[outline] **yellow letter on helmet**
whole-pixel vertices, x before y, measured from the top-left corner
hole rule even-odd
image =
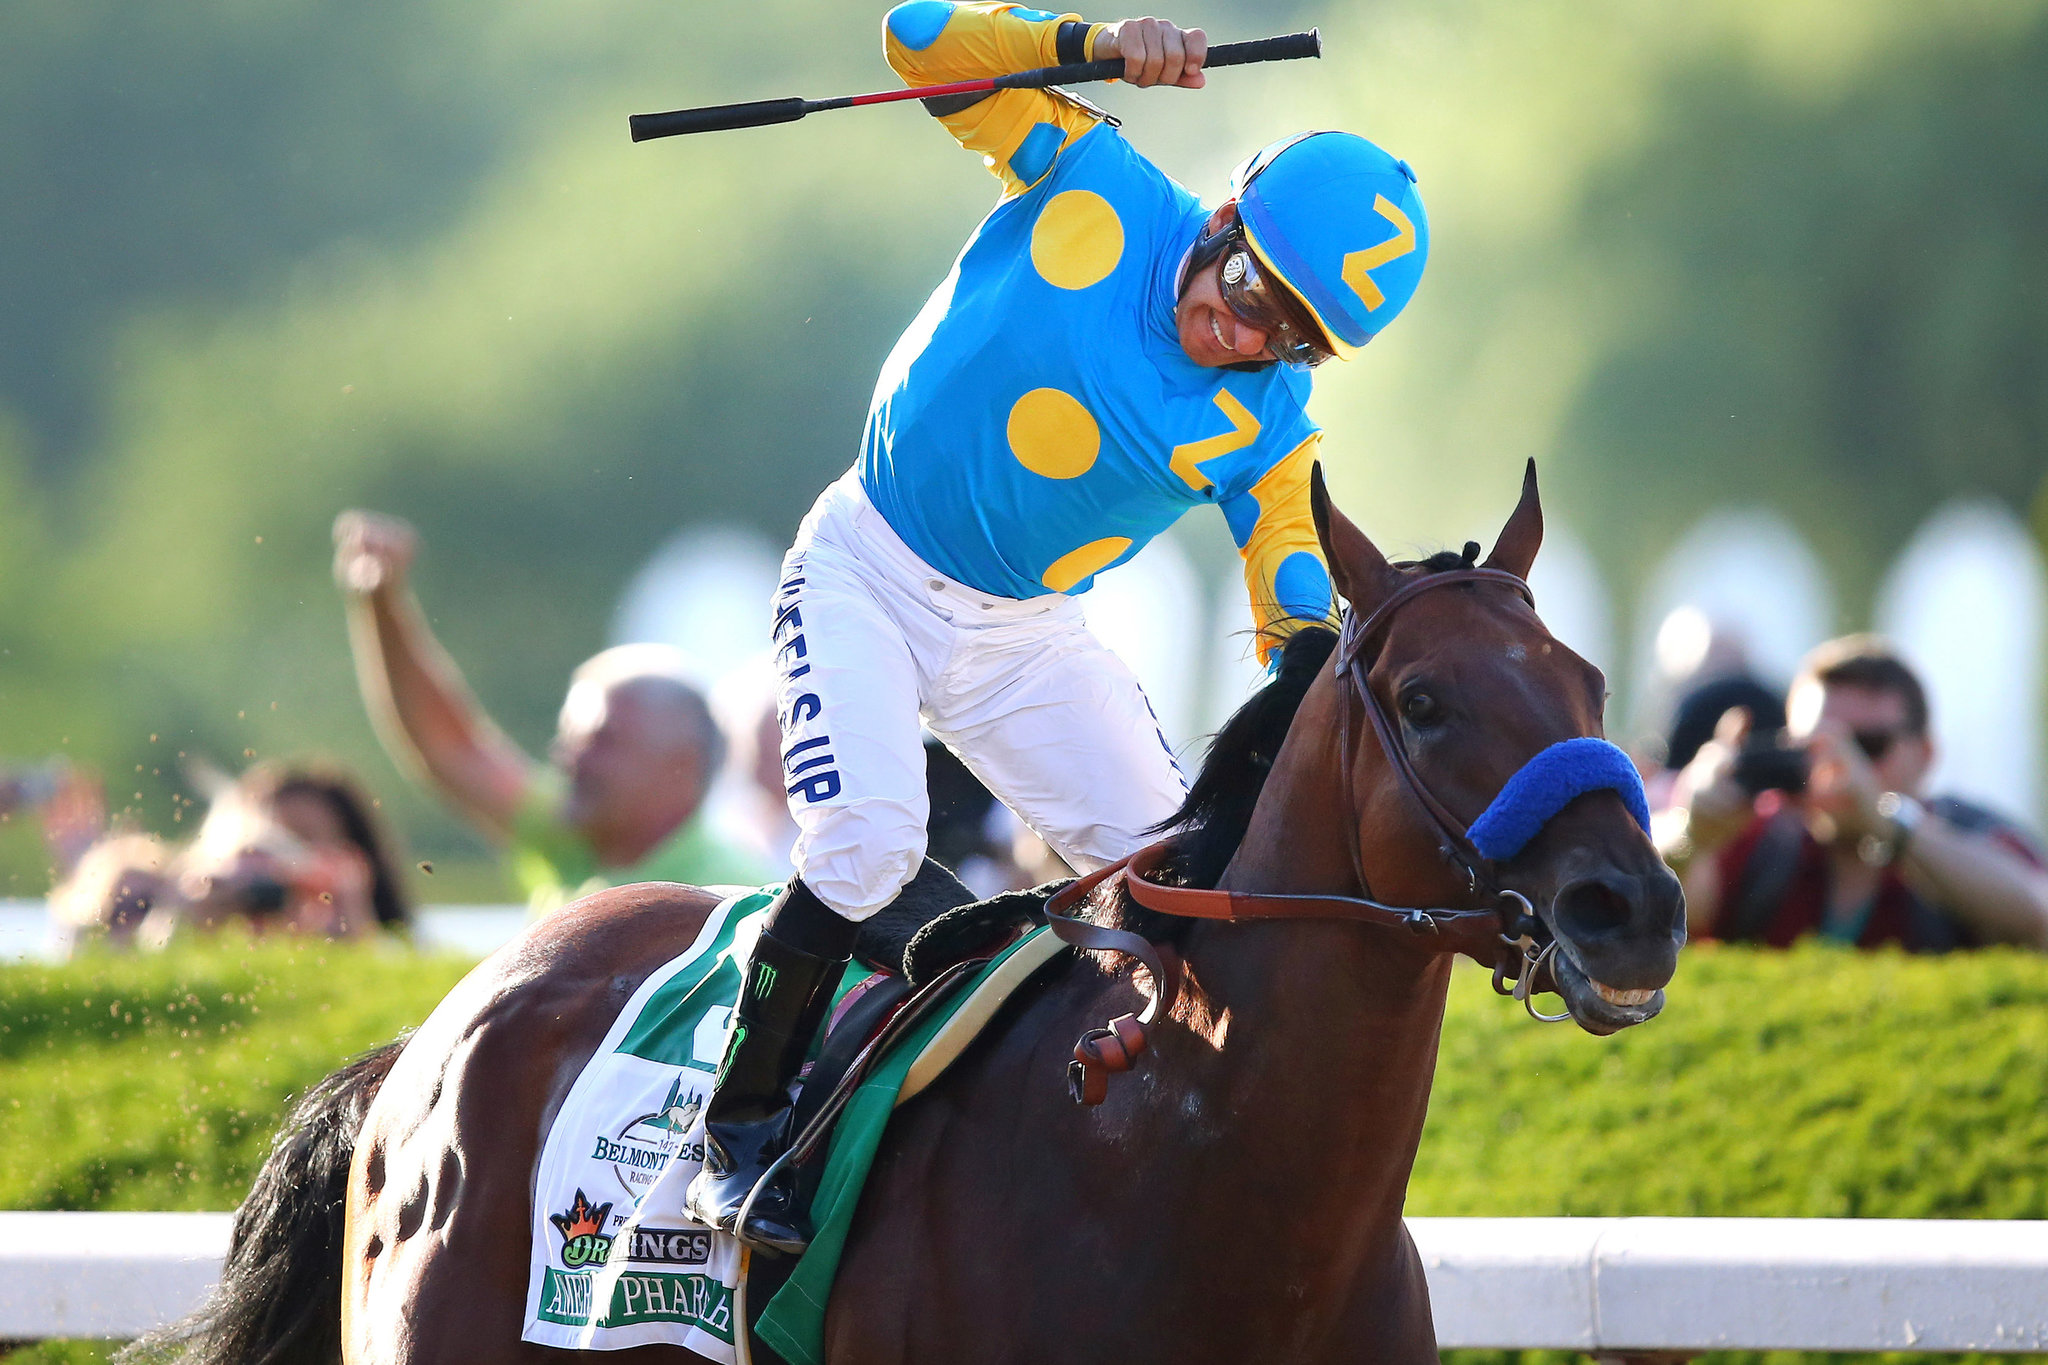
[[[1383,294],[1368,272],[1413,251],[1416,246],[1416,232],[1412,221],[1393,203],[1382,195],[1375,198],[1375,211],[1397,228],[1395,235],[1369,248],[1348,254],[1344,259],[1342,278],[1358,295],[1370,312],[1376,310],[1386,301]]]

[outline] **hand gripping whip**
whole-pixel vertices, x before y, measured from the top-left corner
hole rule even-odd
[[[635,142],[682,134],[762,126],[795,121],[815,112],[875,104],[1025,88],[1036,88],[1122,78],[1125,70],[1125,59],[1119,58],[1033,69],[990,78],[816,100],[797,97],[630,116],[631,134]],[[1210,47],[1202,69],[1259,62],[1320,57],[1319,31],[1310,31]]]

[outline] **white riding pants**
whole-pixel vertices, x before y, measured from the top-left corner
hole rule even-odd
[[[1146,830],[1172,815],[1184,796],[1184,782],[1135,675],[1086,628],[1078,601],[1060,594],[1025,600],[988,596],[932,570],[893,532],[850,472],[825,490],[805,520],[787,557],[773,607],[784,776],[799,833],[792,856],[797,873],[828,906],[851,920],[865,919],[891,902],[924,861],[928,802],[920,718],[986,786],[1071,865],[1084,872],[1118,860],[1144,844]]]

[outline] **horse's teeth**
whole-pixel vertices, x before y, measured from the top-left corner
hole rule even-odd
[[[1597,994],[1604,1000],[1613,1005],[1631,1007],[1648,1003],[1653,997],[1655,993],[1654,989],[1644,989],[1622,990],[1609,987],[1595,980],[1592,984]]]

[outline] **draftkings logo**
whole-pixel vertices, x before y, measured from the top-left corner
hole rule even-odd
[[[712,1248],[712,1233],[707,1229],[653,1228],[631,1228],[624,1235],[629,1237],[628,1262],[639,1263],[705,1265],[710,1259]]]
[[[564,1265],[572,1269],[605,1262],[609,1256],[613,1239],[602,1232],[613,1206],[609,1202],[593,1207],[580,1187],[567,1213],[551,1214],[549,1220],[563,1237],[562,1258]]]

